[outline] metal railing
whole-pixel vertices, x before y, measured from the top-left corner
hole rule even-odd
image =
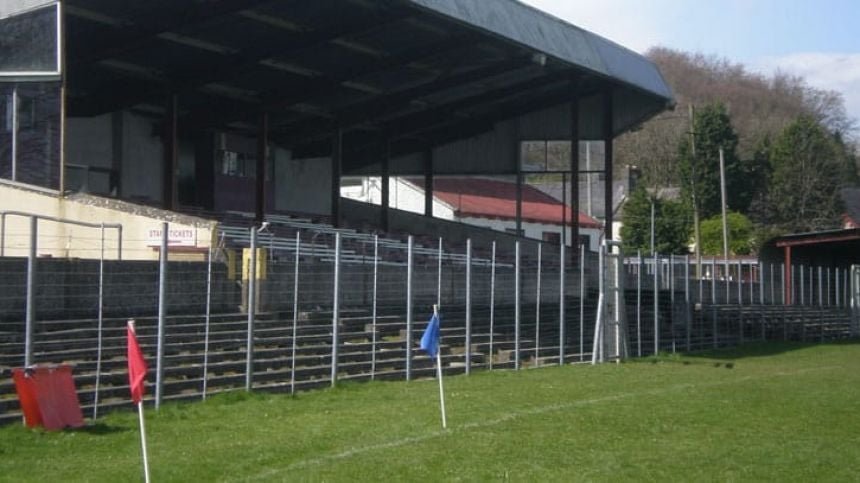
[[[477,370],[520,369],[593,360],[600,294],[611,300],[608,360],[625,353],[642,356],[661,351],[708,349],[758,340],[827,340],[859,335],[852,313],[858,276],[822,267],[797,269],[797,295],[805,294],[801,305],[783,305],[780,296],[786,288],[777,275],[783,270],[758,263],[711,261],[705,278],[694,278],[697,268],[688,257],[625,257],[615,250],[602,261],[596,253],[532,241],[448,244],[445,240],[409,237],[404,241],[360,233],[297,228],[288,238],[255,228],[225,229],[220,244],[188,261],[175,261],[163,238],[158,262],[104,257],[105,237],[91,239],[96,259],[79,252],[69,259],[45,259],[34,265],[13,257],[0,258],[0,368],[64,361],[76,364],[79,399],[95,419],[100,411],[127,404],[127,390],[123,364],[125,319],[136,317],[139,340],[155,371],[154,405],[173,399],[201,398],[231,390],[301,390],[334,385],[346,380],[433,377],[433,361],[415,345],[436,303],[442,316],[442,362],[445,372],[469,374]],[[14,418],[19,412],[10,381],[0,382],[0,421]]]

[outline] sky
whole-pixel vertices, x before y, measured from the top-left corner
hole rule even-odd
[[[776,70],[802,76],[814,87],[842,92],[849,115],[860,121],[860,0],[528,0],[522,1],[638,52],[643,52],[653,46],[664,46],[678,50],[716,55],[743,64],[751,71],[769,74]]]

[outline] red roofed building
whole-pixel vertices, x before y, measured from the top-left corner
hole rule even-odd
[[[516,233],[516,184],[496,179],[480,178],[439,177],[433,180],[433,213],[435,217],[511,233]],[[555,198],[531,186],[522,185],[522,234],[527,237],[556,242],[560,241],[563,221],[567,221],[566,242],[571,245],[570,217],[572,211]],[[423,213],[424,194],[423,180],[399,178],[392,178],[390,204],[391,208]],[[366,178],[360,183],[342,187],[343,196],[359,201],[380,203],[379,178]],[[602,233],[602,223],[579,211],[580,236],[591,250],[596,250]]]

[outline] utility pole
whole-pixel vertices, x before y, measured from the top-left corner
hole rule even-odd
[[[650,219],[651,223],[650,230],[650,250],[652,256],[655,252],[655,202],[654,197],[650,199],[651,204]]]
[[[696,187],[696,159],[695,136],[694,113],[694,108],[690,103],[689,110],[691,145],[692,160],[691,165],[691,187],[694,222],[694,237],[696,260],[696,277],[701,279],[701,257],[700,234],[699,209],[697,200]]]
[[[729,252],[727,222],[727,198],[726,189],[725,172],[724,151],[721,146],[719,149],[719,166],[720,172],[721,194],[722,226],[724,259],[728,259]]]

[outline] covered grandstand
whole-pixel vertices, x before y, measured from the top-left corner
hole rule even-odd
[[[355,380],[432,376],[433,361],[417,350],[416,339],[434,304],[442,307],[442,366],[447,373],[587,362],[598,352],[596,319],[607,281],[617,295],[612,330],[628,327],[629,354],[721,347],[753,339],[839,339],[860,333],[849,317],[847,275],[834,273],[815,306],[778,307],[763,264],[747,263],[732,280],[694,280],[688,257],[599,258],[579,245],[517,236],[531,217],[523,186],[531,176],[563,188],[551,212],[578,242],[579,179],[602,180],[603,236],[613,238],[613,138],[672,105],[672,95],[655,66],[641,55],[514,0],[250,0],[117,2],[113,0],[13,0],[14,8],[0,9],[0,35],[19,40],[18,49],[43,50],[39,66],[0,53],[0,94],[7,112],[0,135],[0,284],[0,370],[39,363],[75,363],[79,397],[88,414],[128,405],[123,338],[127,318],[135,317],[143,350],[151,362],[154,401],[198,398],[236,389],[301,390]],[[514,228],[508,233],[433,217],[434,184],[470,176],[514,182]],[[389,209],[393,178],[415,179],[425,195],[422,214]],[[343,179],[384,179],[378,205],[341,198]],[[0,422],[21,416],[10,379],[0,377]],[[56,41],[27,45],[27,31]]]
[[[30,133],[16,132],[16,153],[0,152],[0,177],[65,192],[83,191],[177,211],[190,208],[208,212],[249,211],[261,222],[266,213],[300,213],[326,217],[336,226],[350,219],[342,207],[339,186],[343,175],[424,176],[431,195],[433,175],[509,175],[519,181],[535,167],[520,162],[525,141],[603,141],[606,159],[596,168],[612,181],[612,138],[671,105],[672,95],[653,63],[611,42],[516,1],[427,0],[219,1],[215,2],[159,1],[136,5],[105,0],[67,0],[60,7],[62,70],[54,79],[8,75],[0,85],[6,98],[16,97],[18,106],[33,106]],[[53,2],[29,0],[4,20],[8,30],[41,27],[27,18],[53,10]],[[550,172],[581,171],[578,149],[569,150],[569,162],[539,169]],[[387,210],[382,208],[378,228],[387,229]]]

